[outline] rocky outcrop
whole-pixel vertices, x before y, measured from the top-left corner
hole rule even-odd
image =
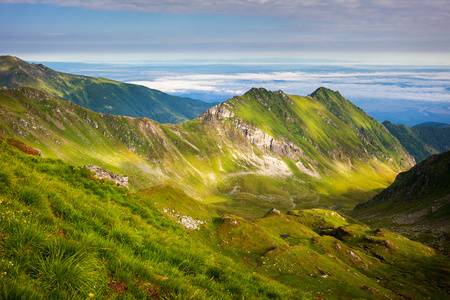
[[[223,120],[233,118],[232,122],[237,130],[241,132],[246,139],[253,145],[260,150],[264,151],[266,149],[278,155],[285,156],[293,160],[298,162],[299,169],[304,173],[317,178],[321,177],[315,168],[311,165],[306,166],[300,162],[300,157],[312,163],[314,163],[309,157],[304,154],[303,150],[286,137],[278,139],[260,129],[249,124],[235,115],[233,111],[231,111],[228,103],[224,102],[210,109],[202,115],[199,118],[217,126],[220,120]],[[278,92],[283,98],[290,99],[290,98],[280,91]]]
[[[112,181],[113,181],[119,186],[124,186],[128,188],[128,177],[121,174],[116,174],[109,171],[98,166],[92,165],[86,165],[85,168],[96,173],[95,174],[94,176],[100,179],[106,179]]]
[[[225,102],[217,105],[211,108],[197,118],[207,121],[209,123],[215,123],[214,121],[215,119],[220,120],[234,117],[235,115],[227,106],[229,105]]]
[[[199,230],[201,225],[206,224],[206,221],[200,220],[195,219],[190,216],[186,215],[181,215],[177,212],[175,210],[171,210],[165,207],[163,210],[164,213],[176,219],[178,223],[182,225],[185,229],[192,230]]]
[[[301,157],[305,157],[301,148],[294,144],[293,142],[286,138],[283,140],[278,140],[269,134],[258,128],[252,126],[243,121],[238,119],[234,123],[237,129],[240,130],[248,141],[259,149],[261,150],[268,149],[277,154],[286,156],[294,160],[298,160],[300,156]]]
[[[263,216],[264,218],[269,216],[274,215],[282,217],[282,216],[281,212],[277,209],[273,207],[274,208],[272,208]]]
[[[178,222],[180,224],[189,230],[196,230],[200,229],[200,225],[202,225],[206,223],[205,221],[201,220],[196,220],[189,216],[181,216],[181,217]]]

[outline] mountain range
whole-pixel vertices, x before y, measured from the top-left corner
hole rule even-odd
[[[448,296],[449,262],[439,251],[384,229],[398,231],[423,242],[446,236],[449,227],[438,227],[448,221],[448,153],[433,156],[414,166],[415,162],[431,148],[423,147],[412,156],[410,150],[437,140],[418,134],[416,147],[409,148],[401,143],[402,131],[395,131],[397,125],[379,123],[336,91],[321,87],[306,96],[289,95],[284,92],[255,88],[197,114],[196,118],[175,124],[163,124],[146,117],[133,117],[93,111],[64,98],[64,84],[69,83],[68,90],[83,94],[86,85],[65,79],[71,76],[9,57],[24,66],[16,69],[0,64],[2,85],[8,88],[0,90],[0,186],[0,250],[5,259],[0,264],[0,293],[5,298],[50,299],[100,297],[133,298],[309,299],[314,298],[365,299],[444,298]],[[96,165],[128,177],[129,190],[94,176],[84,165]],[[94,91],[115,90],[102,79],[85,78]],[[85,94],[87,102],[100,103],[94,94]],[[41,70],[39,75],[22,74],[22,70]],[[439,229],[437,234],[421,235],[425,230]],[[446,241],[429,245],[446,249]],[[185,109],[183,102],[178,102],[179,111]],[[66,281],[68,269],[73,280]]]
[[[179,187],[197,199],[207,199],[237,210],[243,209],[242,216],[258,216],[273,205],[286,209],[316,207],[333,207],[344,210],[349,210],[362,199],[368,199],[387,186],[394,179],[396,174],[413,166],[414,160],[401,145],[385,128],[336,92],[323,88],[319,89],[307,97],[287,95],[280,91],[272,92],[262,89],[253,89],[241,96],[237,96],[212,108],[194,120],[178,124],[161,124],[147,118],[134,118],[96,113],[70,102],[63,101],[46,93],[29,88],[0,91],[2,119],[1,124],[1,134],[6,137],[16,136],[42,151],[48,157],[60,158],[77,165],[96,164],[112,171],[129,175],[132,187],[139,188],[164,183]]]
[[[0,56],[0,89],[7,89],[23,87],[30,87],[47,92],[64,100],[72,102],[97,112],[134,117],[146,117],[162,123],[177,123],[193,119],[215,104],[192,99],[172,96],[160,91],[137,85],[123,83],[103,78],[97,78],[58,72],[51,69],[41,64],[31,64],[13,56]]]

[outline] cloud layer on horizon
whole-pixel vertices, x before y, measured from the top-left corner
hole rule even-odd
[[[313,92],[316,88],[323,86],[340,91],[347,99],[373,99],[443,102],[450,102],[450,70],[438,72],[390,71],[366,72],[362,71],[346,72],[333,71],[329,72],[310,72],[294,71],[223,74],[162,74],[151,81],[139,80],[130,82],[176,95],[205,94],[215,95],[224,98],[242,94],[253,87],[262,87],[272,90],[281,90],[291,94],[306,95]]]

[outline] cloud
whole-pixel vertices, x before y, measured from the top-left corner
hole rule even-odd
[[[150,81],[136,81],[130,82],[176,95],[193,94],[213,94],[228,97],[241,94],[253,87],[262,87],[272,90],[282,90],[291,94],[306,95],[313,92],[316,88],[323,86],[340,91],[347,99],[372,99],[446,102],[450,103],[450,95],[446,89],[450,84],[450,71],[428,72],[405,71],[361,72],[354,71],[302,72],[283,71],[285,72],[278,72],[240,73],[228,74],[172,74],[162,75]]]
[[[270,53],[280,54],[305,52],[322,53],[336,52],[393,53],[448,53],[450,48],[450,4],[448,0],[303,0],[143,0],[0,0],[5,4],[32,3],[41,8],[36,14],[25,17],[23,7],[11,10],[15,17],[5,13],[0,22],[5,32],[14,32],[30,24],[26,31],[48,30],[44,25],[63,29],[72,34],[61,42],[50,44],[45,40],[24,40],[30,48],[45,49],[49,47],[63,51],[81,51],[92,48],[92,52],[126,52],[127,48],[131,52],[166,53],[176,51],[187,53],[217,53]],[[45,18],[43,14],[54,11],[55,6],[62,11]],[[22,49],[12,46],[2,51],[11,53]],[[74,10],[67,7],[84,8]],[[24,22],[17,22],[22,17]],[[103,43],[103,47],[96,46]]]
[[[393,1],[387,0],[326,0],[322,1],[308,0],[211,0],[207,1],[203,0],[136,0],[130,1],[124,0],[0,0],[0,3],[21,3],[50,4],[67,7],[79,7],[94,10],[140,11],[171,14],[205,14],[228,15],[267,15],[294,16],[297,20],[295,27],[309,21],[321,26],[328,26],[332,23],[344,23],[356,31],[360,30],[359,26],[363,23],[381,26],[392,29],[391,24],[402,27],[406,24],[439,25],[449,24],[449,18],[450,6],[447,0],[397,0]]]

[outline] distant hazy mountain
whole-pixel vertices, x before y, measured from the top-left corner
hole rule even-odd
[[[365,203],[357,205],[351,215],[369,224],[400,232],[420,241],[431,245],[444,247],[446,251],[450,251],[450,151],[440,154],[434,155],[421,162],[408,171],[399,174],[392,185]]]
[[[412,127],[425,127],[423,126],[431,127],[442,128],[446,128],[450,127],[450,124],[445,123],[433,122],[427,122],[419,124],[418,124]]]
[[[400,142],[415,159],[418,163],[431,155],[436,154],[450,150],[450,127],[446,127],[444,123],[436,123],[432,122],[419,124],[413,127],[409,127],[402,124],[395,125],[388,121],[383,122],[383,124],[389,131],[393,135],[397,138]]]
[[[63,73],[55,71],[41,64],[30,64],[13,56],[0,56],[0,89],[6,89],[24,87],[30,87],[47,92],[64,100],[72,102],[97,112],[134,117],[147,117],[162,123],[176,123],[192,119],[198,116],[214,105],[202,101],[172,96],[157,90],[150,89],[139,85],[127,84],[111,80]]]

